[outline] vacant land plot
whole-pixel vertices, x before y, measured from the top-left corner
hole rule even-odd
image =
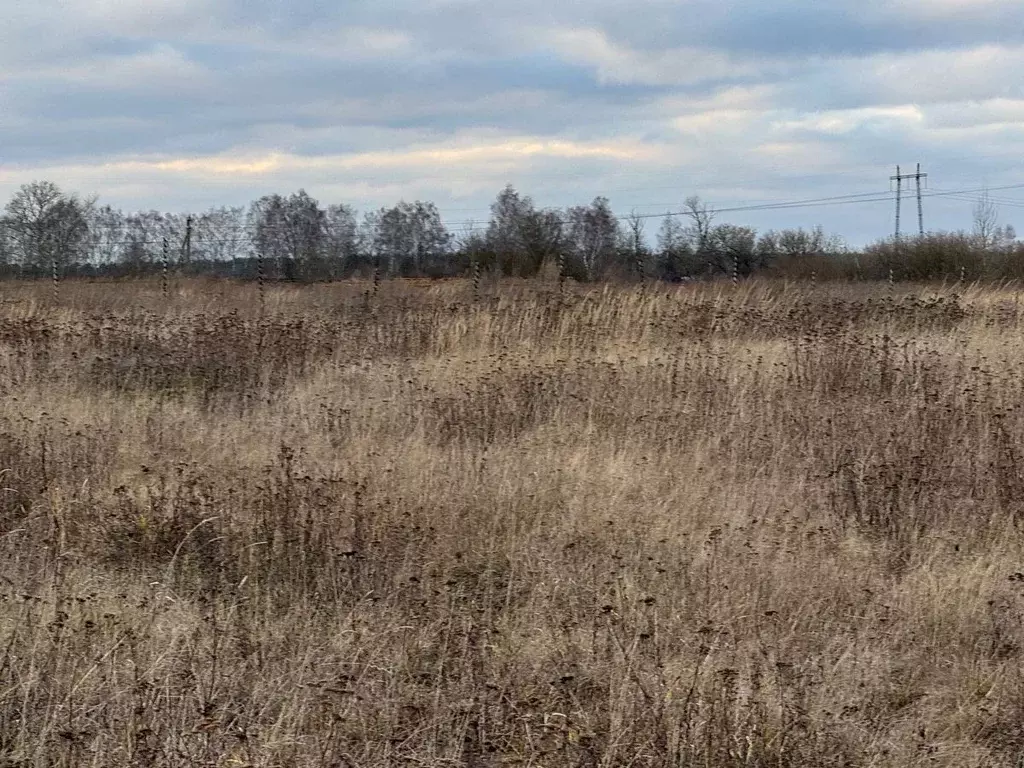
[[[152,284],[65,285],[55,306],[47,286],[0,284],[0,766],[197,766],[1014,766],[1024,750],[1024,321],[1018,292],[1008,288],[750,284],[578,289],[562,297],[541,286],[506,284],[476,303],[467,284],[386,284],[371,298],[359,284],[269,289],[262,314],[254,286],[180,283],[167,298]]]

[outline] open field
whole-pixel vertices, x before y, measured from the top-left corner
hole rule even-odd
[[[1018,767],[1024,744],[1024,312],[1013,288],[752,283],[579,289],[562,300],[540,284],[508,283],[475,304],[466,283],[386,284],[370,303],[359,283],[271,288],[261,317],[254,286],[186,281],[165,301],[156,283],[66,284],[55,307],[47,284],[0,285],[0,766],[892,766]]]

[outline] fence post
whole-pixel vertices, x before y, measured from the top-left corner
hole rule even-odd
[[[265,312],[265,287],[264,264],[262,249],[258,249],[256,253],[257,280],[258,286],[258,291],[259,311],[262,316]]]
[[[473,288],[473,295],[474,301],[478,301],[480,297],[481,268],[479,255],[474,255],[473,260],[472,274]]]
[[[169,293],[169,239],[164,236],[162,243],[162,262],[161,283],[162,293],[165,299]]]
[[[52,299],[55,304],[59,302],[60,279],[58,267],[58,261],[56,256],[53,256],[51,261],[52,271]]]

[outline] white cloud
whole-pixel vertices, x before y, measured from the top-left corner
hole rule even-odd
[[[60,82],[70,86],[115,92],[140,86],[154,92],[169,88],[198,91],[212,82],[213,72],[191,60],[178,49],[167,43],[158,43],[143,51],[117,55],[100,55],[69,65],[54,65],[46,64],[21,69],[9,69],[0,73],[0,81],[12,81],[28,78],[38,82]]]
[[[994,11],[1016,9],[1017,0],[887,0],[882,5],[881,11],[887,14],[903,17],[935,19],[946,19],[966,15],[976,15]]]
[[[976,101],[932,105],[928,110],[928,123],[937,129],[983,127],[1014,127],[1024,132],[1024,99],[996,98]]]
[[[609,141],[575,141],[511,135],[500,139],[464,137],[451,142],[378,151],[310,156],[278,151],[252,152],[228,152],[209,156],[115,158],[101,162],[0,169],[0,193],[10,193],[21,184],[37,178],[51,178],[68,187],[87,190],[103,187],[109,193],[112,180],[123,190],[138,190],[160,188],[214,187],[248,187],[280,190],[300,187],[337,189],[341,188],[382,205],[385,191],[403,197],[401,190],[443,188],[456,195],[467,189],[479,190],[482,184],[492,191],[504,184],[510,173],[519,173],[536,162],[543,166],[584,162],[653,164],[660,159],[662,149],[633,139]]]
[[[878,96],[917,102],[944,102],[997,97],[1018,96],[1024,94],[1020,73],[1024,64],[1024,46],[982,45],[966,49],[917,51],[898,55],[886,54],[869,57],[856,71]]]
[[[975,176],[991,183],[1021,174],[1024,113],[1024,5],[1017,0],[833,0],[737,0],[733,3],[601,0],[572,4],[533,0],[499,6],[479,0],[398,0],[386,5],[354,0],[336,8],[304,0],[283,4],[234,0],[39,0],[33,3],[11,0],[0,30],[0,127],[5,138],[0,195],[31,179],[50,177],[64,186],[126,206],[183,207],[244,202],[262,193],[307,188],[331,199],[371,205],[415,196],[482,209],[507,180],[549,204],[566,204],[604,193],[618,206],[651,206],[697,192],[712,200],[797,198],[885,187],[888,165],[923,160],[935,179]]]
[[[271,53],[346,62],[385,60],[425,54],[418,50],[412,35],[404,30],[379,27],[352,26],[326,22],[314,27],[275,31],[259,24],[241,24],[223,29],[207,29],[194,36],[195,42],[207,45],[216,44],[246,48],[251,55]]]
[[[773,128],[781,131],[808,132],[837,135],[843,135],[868,126],[883,130],[888,130],[910,126],[919,126],[925,122],[924,114],[919,107],[912,105],[886,107],[871,107],[843,110],[831,110],[804,115],[791,119],[783,119],[773,123]]]
[[[199,179],[218,176],[265,175],[283,171],[334,172],[381,172],[393,170],[416,171],[489,166],[508,167],[524,159],[539,158],[570,159],[598,158],[635,161],[652,159],[656,154],[655,150],[634,141],[622,140],[611,142],[580,142],[523,137],[511,137],[500,142],[480,144],[466,143],[350,154],[307,156],[276,152],[259,155],[241,156],[226,155],[205,157],[118,161],[112,165],[116,169],[129,171],[150,169],[171,174],[182,174]]]
[[[593,67],[601,82],[621,84],[674,85],[702,83],[764,73],[765,62],[741,61],[729,54],[696,47],[681,47],[653,52],[638,51],[612,42],[603,30],[588,28],[574,28],[543,31],[539,36],[547,41],[548,46],[567,61]]]

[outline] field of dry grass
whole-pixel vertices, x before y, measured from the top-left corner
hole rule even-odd
[[[0,766],[852,766],[1019,766],[1024,744],[1024,312],[1013,288],[750,284],[581,289],[561,299],[542,286],[509,283],[475,303],[465,283],[385,284],[370,302],[356,283],[270,289],[262,316],[252,286],[188,281],[165,300],[151,283],[66,284],[55,306],[43,284],[0,284]]]

